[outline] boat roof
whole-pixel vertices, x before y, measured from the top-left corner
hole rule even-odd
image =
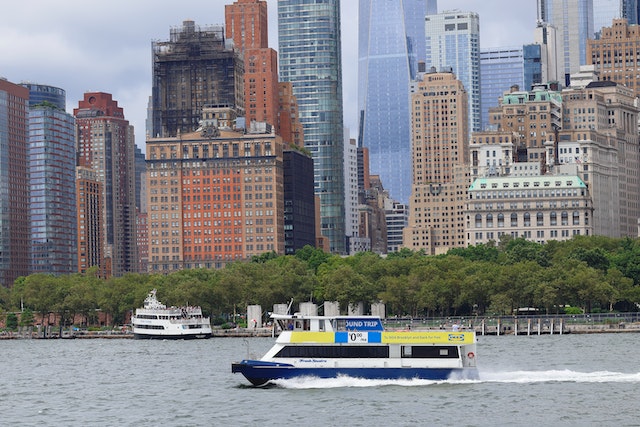
[[[330,316],[310,315],[306,315],[301,313],[287,314],[279,314],[273,313],[269,316],[273,319],[277,320],[298,319],[325,319],[329,320],[338,319],[343,319],[347,320],[352,319],[380,319],[380,316],[366,315],[342,315]]]

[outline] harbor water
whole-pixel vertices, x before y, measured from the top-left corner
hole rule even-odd
[[[477,354],[481,379],[477,381],[379,381],[345,378],[331,380],[305,379],[278,382],[265,388],[254,388],[240,375],[231,374],[231,363],[245,358],[259,358],[273,343],[272,338],[219,338],[189,341],[155,341],[124,339],[32,340],[0,340],[2,371],[0,378],[0,424],[22,426],[324,426],[524,426],[537,425],[560,426],[639,426],[640,420],[637,407],[640,400],[640,368],[638,361],[640,333],[520,336],[479,336]]]

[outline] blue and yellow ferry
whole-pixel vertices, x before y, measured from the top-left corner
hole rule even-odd
[[[232,364],[232,373],[242,373],[253,385],[260,386],[272,380],[306,376],[324,378],[343,376],[371,379],[425,379],[432,380],[463,379],[478,379],[476,361],[476,337],[473,331],[391,331],[385,330],[381,318],[373,316],[316,316],[271,314],[275,326],[280,332],[274,346],[259,360],[244,360]]]

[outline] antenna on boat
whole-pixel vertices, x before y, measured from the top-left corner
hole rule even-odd
[[[294,299],[292,297],[291,300],[287,308],[287,314],[288,314],[292,313],[290,312],[292,304],[293,304]]]

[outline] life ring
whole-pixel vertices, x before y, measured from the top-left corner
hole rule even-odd
[[[467,355],[468,358],[473,359],[475,356],[476,355],[472,352],[469,352]]]

